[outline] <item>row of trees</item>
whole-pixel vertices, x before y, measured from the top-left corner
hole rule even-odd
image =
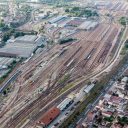
[[[5,24],[3,20],[0,20],[0,30],[5,31],[9,29],[8,25]]]
[[[29,33],[21,32],[14,31],[16,30],[11,28],[10,30],[4,33],[2,40],[5,45],[5,42],[11,37],[9,36],[14,36],[14,38],[16,38],[20,36],[24,36],[25,34],[29,34],[36,35],[38,33],[33,31]]]
[[[86,17],[87,18],[96,16],[97,18],[99,16],[97,12],[96,11],[89,8],[82,8],[78,7],[74,7],[70,9],[66,8],[68,9],[64,9],[66,10],[64,11],[72,16],[82,17]]]
[[[4,43],[6,42],[15,31],[15,30],[11,28],[11,29],[4,33],[2,40]]]
[[[128,118],[124,116],[125,117],[118,117],[117,119],[119,124],[123,125],[121,126],[128,125]]]
[[[71,42],[75,39],[71,38],[66,38],[68,39],[64,39],[60,40],[61,41],[58,43],[63,44],[70,42]]]

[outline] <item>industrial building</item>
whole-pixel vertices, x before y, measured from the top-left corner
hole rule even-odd
[[[14,62],[12,61],[19,61],[13,58],[5,57],[0,57],[0,77],[4,76],[9,70],[9,66]]]
[[[43,37],[35,35],[24,35],[26,36],[21,36],[15,39],[14,42],[17,43],[23,43],[36,44],[38,46],[42,45],[43,41],[42,43],[43,39]]]
[[[8,67],[14,60],[14,58],[12,58],[0,57],[0,69],[4,69]]]
[[[13,40],[10,40],[9,43],[7,43],[4,47],[0,49],[0,56],[9,57],[21,57],[26,58],[30,57],[33,52],[37,47],[42,45],[43,43],[43,38],[39,36],[33,35],[24,35],[26,36],[22,36],[17,38]]]
[[[38,125],[44,127],[49,125],[60,113],[60,109],[56,108],[58,107],[54,107],[52,108],[44,114],[40,120],[37,124]]]
[[[92,84],[88,86],[84,89],[84,92],[88,94],[95,85],[93,84]]]
[[[64,20],[68,17],[66,16],[59,16],[55,18],[54,18],[48,22],[51,24],[56,24],[56,23]]]
[[[78,28],[78,29],[85,30],[90,30],[96,28],[98,26],[98,22],[92,21],[86,21],[82,23]]]
[[[40,20],[45,19],[48,15],[44,13],[42,14],[43,13],[39,13],[39,14],[35,16],[35,20],[37,21]]]
[[[67,26],[78,27],[79,26],[84,22],[85,22],[86,19],[76,18],[75,18],[71,20],[65,25]]]
[[[94,4],[98,9],[101,9],[106,8],[110,6],[111,6],[112,3],[105,1],[95,1]]]
[[[73,101],[74,100],[70,98],[66,98],[65,100],[60,103],[60,104],[56,107],[62,111],[65,109],[66,109],[66,106],[67,108],[69,104],[70,105]]]
[[[26,58],[30,56],[31,56],[32,52],[36,49],[37,46],[34,44],[35,45],[31,44],[19,43],[10,43],[8,44],[4,47],[0,49],[0,56],[9,57],[22,57]]]

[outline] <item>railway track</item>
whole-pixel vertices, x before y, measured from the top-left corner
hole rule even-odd
[[[4,126],[7,128],[13,128],[17,126],[23,119],[24,117],[28,117],[30,114],[31,113],[34,111],[36,111],[38,109],[39,110],[51,100],[51,98],[52,98],[56,97],[57,93],[60,88],[59,87],[55,87],[54,90],[55,91],[49,91],[52,89],[49,89],[45,92],[46,93],[39,96],[39,98],[38,98],[34,101],[28,105],[22,110],[14,117],[9,121],[11,122]],[[48,97],[45,101],[43,97],[44,97],[47,95],[45,94],[50,94],[52,95],[48,96]]]
[[[19,124],[24,118],[25,116],[28,117],[29,115],[29,113],[33,113],[35,110],[39,109],[47,104],[48,104],[49,101],[55,97],[56,97],[57,93],[63,86],[56,86],[56,82],[58,81],[55,81],[52,87],[47,89],[50,91],[46,91],[46,93],[42,95],[38,99],[31,103],[31,105],[28,105],[25,110],[23,110],[16,116],[12,119],[10,121],[6,126],[8,126],[5,128],[13,128]],[[65,72],[69,70],[70,66],[71,60],[74,59],[72,62],[73,64],[83,59],[84,60],[83,67],[86,67],[90,60],[91,59],[94,57],[95,50],[96,50],[98,46],[97,42],[94,42],[90,45],[92,45],[88,50],[88,51],[85,56],[82,49],[81,51],[81,49],[84,47],[80,48],[84,43],[84,41],[82,41],[82,42],[78,44],[76,50],[75,48],[75,52],[72,51],[74,51],[74,47],[71,52],[70,52],[67,54],[71,53],[69,57],[65,56],[66,57],[66,61],[59,61],[62,63],[59,66],[59,70],[64,72],[63,73],[62,75],[66,73]],[[43,60],[39,60],[45,56],[42,55],[40,59],[38,55],[36,62],[35,60],[33,65],[34,67],[34,68],[39,65],[42,61]],[[49,66],[49,70],[45,69],[45,72],[51,72],[57,68],[57,66],[54,67],[54,69],[52,69],[52,64],[47,67],[48,68]],[[41,77],[43,77],[43,73],[42,74],[40,77],[40,81],[39,79],[35,84],[36,87],[40,85],[41,84],[43,80],[42,81]],[[45,102],[44,100],[45,96],[47,95],[50,94],[50,96]],[[90,34],[90,39],[93,39],[93,37],[96,33],[96,32],[91,35]],[[33,66],[29,66],[29,64],[27,69],[29,73],[30,69]],[[106,57],[107,52],[103,50],[103,52],[105,55]],[[80,59],[78,58],[81,54],[82,56],[83,54],[82,59]],[[84,40],[85,40],[85,37],[80,37]],[[62,76],[58,76],[59,79]],[[76,57],[77,58],[79,59],[77,61]],[[99,40],[98,36],[97,39],[98,40]],[[88,46],[91,44],[86,45]],[[84,48],[85,50],[86,48],[86,47]],[[69,66],[66,65],[70,64],[69,65]],[[97,32],[99,31],[98,29]],[[43,70],[41,71],[44,72]],[[99,41],[98,43],[100,43]],[[94,51],[93,49],[94,47]],[[91,66],[90,64],[89,66]],[[76,87],[78,87],[77,85]],[[29,91],[28,89],[27,91]],[[56,89],[57,91],[55,91]],[[56,94],[54,93],[56,92]],[[49,93],[53,93],[51,94]],[[11,122],[12,120],[12,124]],[[51,91],[52,90],[54,91]],[[36,105],[37,104],[39,105]]]

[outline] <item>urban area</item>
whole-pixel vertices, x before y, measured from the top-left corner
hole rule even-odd
[[[0,0],[0,128],[128,128],[128,0]]]

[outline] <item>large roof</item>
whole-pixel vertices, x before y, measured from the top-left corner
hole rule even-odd
[[[34,50],[37,46],[36,44],[29,44],[25,43],[27,44],[23,43],[8,43],[8,44],[4,46],[4,47],[0,49],[0,55],[2,52],[2,56],[4,54],[10,54],[10,56],[14,54],[15,55],[19,57],[29,57]]]
[[[98,22],[94,21],[86,21],[82,23],[78,28],[80,29],[84,29],[88,30],[97,26],[98,24]]]
[[[67,25],[72,26],[78,26],[82,24],[85,20],[86,19],[74,19],[70,21],[67,23]]]
[[[24,42],[23,41],[29,42],[33,42],[39,37],[35,35],[24,35],[26,36],[21,36],[15,39],[16,42],[20,41]]]
[[[40,121],[39,120],[39,124],[46,125],[46,126],[50,124],[60,113],[60,109],[59,109],[55,107],[52,108],[44,114]]]

